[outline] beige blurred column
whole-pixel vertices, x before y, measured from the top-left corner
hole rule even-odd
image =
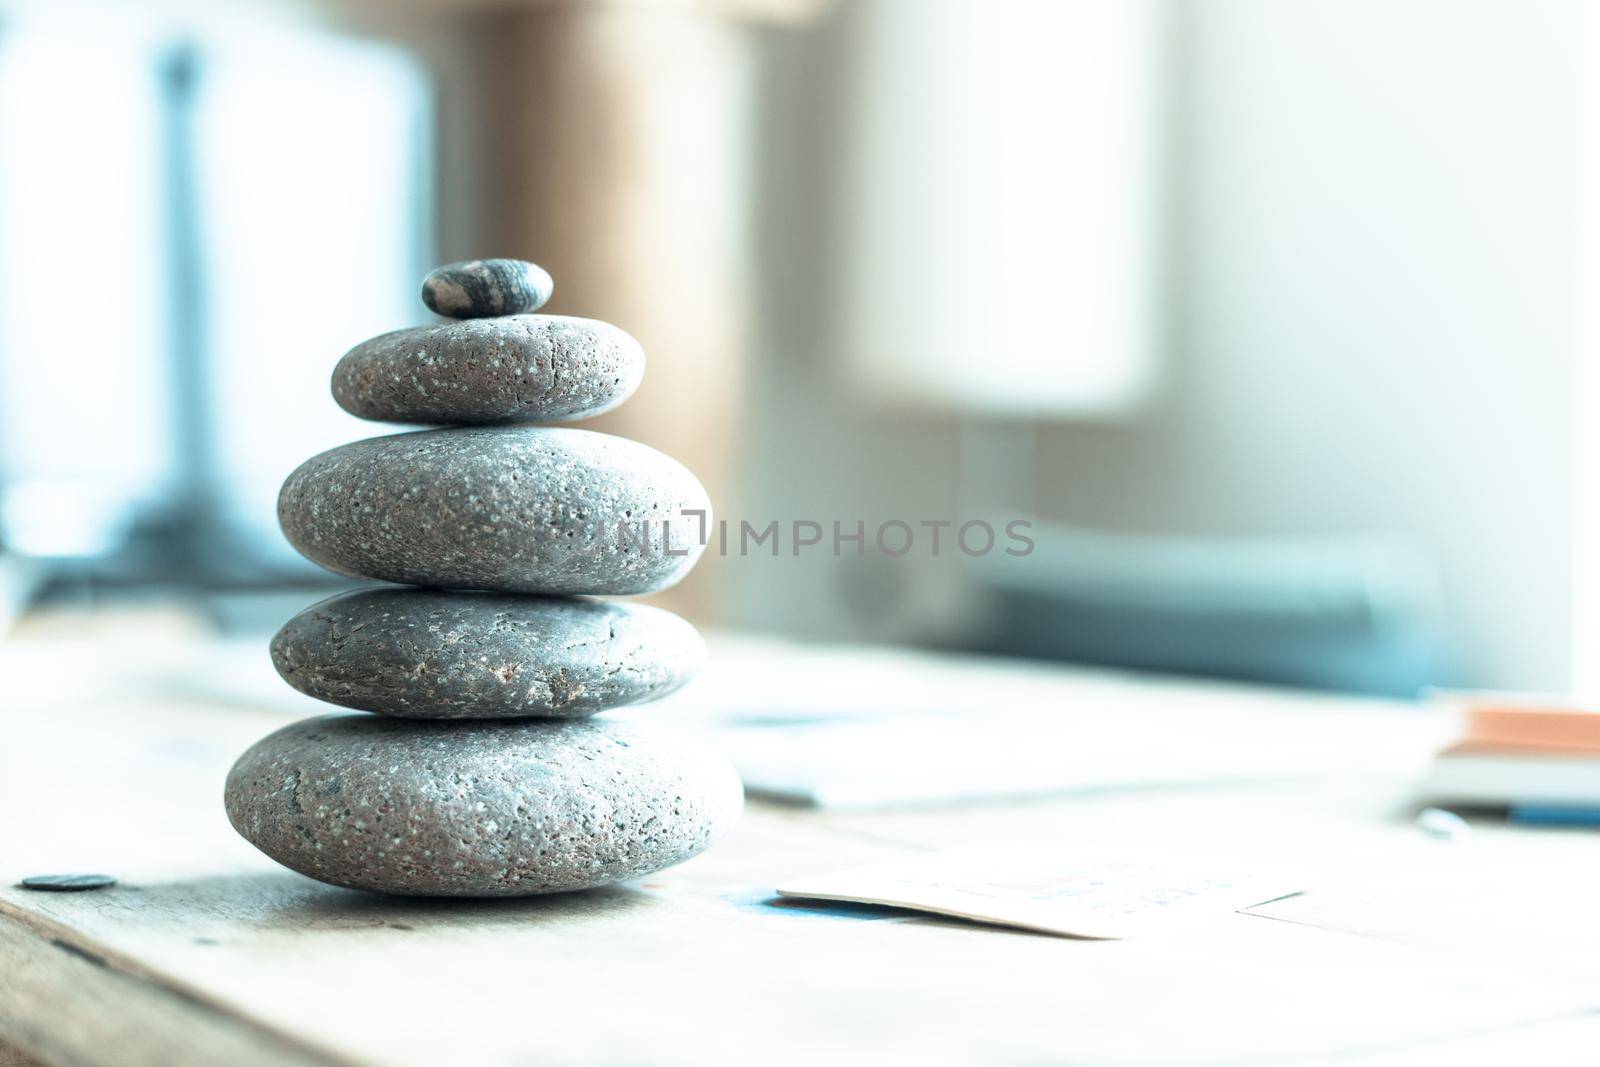
[[[484,254],[526,257],[547,266],[557,282],[550,312],[596,317],[616,323],[640,339],[647,354],[647,373],[638,394],[619,410],[585,425],[645,442],[681,460],[702,479],[722,515],[737,514],[735,491],[752,284],[749,216],[756,21],[796,22],[821,6],[813,0],[714,3],[665,0],[547,0],[497,8],[490,79],[493,132],[485,170]],[[714,542],[702,563],[682,585],[656,600],[703,621],[714,611],[718,568]]]
[[[534,260],[550,270],[557,285],[548,312],[604,318],[635,334],[647,351],[647,372],[639,392],[618,411],[583,425],[643,441],[679,459],[701,478],[720,514],[736,519],[740,425],[753,289],[750,210],[758,30],[765,25],[796,26],[819,14],[832,0],[300,0],[337,12],[346,28],[392,39],[423,57],[439,76],[437,224],[445,257],[512,256]],[[715,610],[718,563],[714,545],[687,580],[655,600],[703,621]]]

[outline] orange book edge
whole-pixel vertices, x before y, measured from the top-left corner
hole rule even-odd
[[[1497,704],[1466,707],[1466,730],[1464,740],[1475,744],[1519,748],[1537,748],[1600,753],[1600,712]]]

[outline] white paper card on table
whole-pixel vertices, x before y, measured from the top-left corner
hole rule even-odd
[[[1134,788],[1234,784],[1244,781],[1289,781],[1348,769],[1352,760],[1349,737],[1330,739],[1309,734],[1304,718],[1240,707],[1237,699],[1217,713],[1204,704],[1205,715],[1182,715],[1172,696],[1126,685],[1120,696],[1099,688],[1086,690],[1080,703],[1068,708],[1044,703],[994,706],[986,703],[881,712],[826,710],[813,719],[730,720],[711,727],[711,740],[733,761],[751,795],[834,810],[870,810],[972,800],[1004,799]],[[1037,742],[1020,748],[1013,741],[1023,735]]]
[[[1203,858],[1098,844],[1008,840],[987,842],[898,858],[864,867],[791,881],[777,889],[781,896],[878,904],[938,913],[981,922],[1083,938],[1118,939],[1154,933],[1226,915],[1301,892],[1303,887],[1287,876],[1261,874]]]

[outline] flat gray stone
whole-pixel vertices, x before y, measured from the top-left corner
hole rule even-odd
[[[585,599],[381,588],[342,593],[303,610],[283,627],[271,643],[272,660],[281,677],[304,694],[342,706],[406,718],[467,719],[524,717],[580,717],[607,709],[653,700],[678,689],[696,673],[704,660],[704,643],[689,622],[658,608]]]
[[[644,373],[645,355],[637,341],[619,328],[597,320],[563,316],[521,315],[438,324],[393,331],[358,344],[342,357],[332,375],[332,393],[339,406],[361,418],[402,423],[487,425],[519,422],[572,420],[598,414],[620,405],[636,390]]]
[[[269,735],[244,753],[228,774],[224,805],[237,832],[273,859],[303,874],[335,885],[400,894],[476,897],[520,896],[589,888],[633,878],[676,864],[700,852],[733,824],[743,803],[740,782],[725,758],[690,736],[604,720],[525,720],[471,723],[411,721],[364,715],[335,715],[300,721]]]
[[[700,519],[685,511],[711,511],[704,489],[683,465],[646,445],[598,432],[566,428],[505,427],[439,429],[355,441],[315,456],[289,475],[279,495],[278,514],[286,538],[307,558],[339,573],[412,585],[522,593],[631,595],[656,591],[680,581],[702,552]]]
[[[104,874],[49,874],[24,877],[18,884],[21,888],[35,891],[54,892],[82,892],[112,887],[117,884],[117,878]]]
[[[534,311],[545,304],[553,294],[554,284],[548,272],[533,263],[515,259],[494,258],[451,263],[433,270],[424,279],[421,298],[430,309],[441,315],[462,319],[520,314]]]

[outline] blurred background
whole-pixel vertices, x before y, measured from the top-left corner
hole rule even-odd
[[[344,416],[327,393],[333,362],[360,339],[426,319],[417,288],[432,264],[487,255],[532,258],[556,277],[552,312],[603,317],[638,336],[651,363],[636,399],[593,425],[661,447],[699,473],[727,521],[866,525],[864,549],[716,553],[664,602],[713,627],[852,643],[908,644],[1401,696],[1431,685],[1560,690],[1592,688],[1600,602],[1596,531],[1599,390],[1585,370],[1588,278],[1600,241],[1579,200],[1600,120],[1580,62],[1599,40],[1578,0],[426,0],[195,4],[0,0],[0,609],[181,602],[224,634],[266,634],[334,580],[293,555],[273,518],[277,485],[307,456],[383,428]],[[895,558],[872,550],[877,525],[1029,521],[1036,550],[1024,557],[920,549]]]

